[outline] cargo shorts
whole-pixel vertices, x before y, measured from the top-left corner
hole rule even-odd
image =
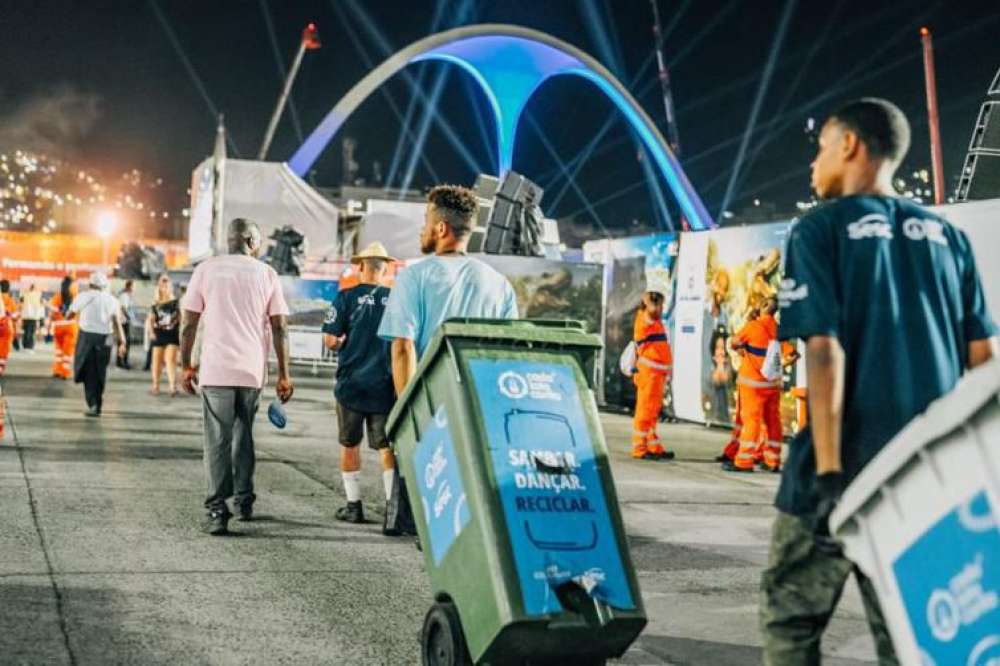
[[[830,554],[817,548],[810,525],[804,518],[780,512],[773,526],[768,565],[762,575],[759,617],[764,644],[764,666],[810,666],[821,664],[820,642],[823,632],[833,614],[849,576],[853,572],[858,582],[869,626],[874,637],[879,666],[895,666],[899,665],[872,583],[844,555]]]
[[[376,450],[387,449],[389,445],[386,429],[388,414],[368,413],[353,410],[338,402],[337,407],[339,438],[339,443],[346,448],[352,448],[357,446],[361,443],[366,431],[369,447]]]

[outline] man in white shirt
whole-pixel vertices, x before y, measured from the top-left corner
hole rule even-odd
[[[116,298],[107,292],[108,280],[104,274],[96,272],[91,275],[89,282],[90,289],[78,295],[73,301],[69,309],[69,318],[78,320],[80,331],[74,355],[74,380],[84,384],[87,406],[86,417],[97,417],[101,415],[107,371],[111,356],[111,348],[108,344],[108,337],[114,334],[119,355],[124,352],[125,340],[122,326],[120,305]]]

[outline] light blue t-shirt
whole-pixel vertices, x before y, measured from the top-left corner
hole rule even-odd
[[[422,356],[439,326],[448,319],[456,317],[511,319],[518,318],[518,313],[515,292],[507,279],[492,267],[474,258],[463,256],[433,256],[405,269],[397,278],[393,287],[377,334],[384,339],[406,338],[414,340],[418,358]]]

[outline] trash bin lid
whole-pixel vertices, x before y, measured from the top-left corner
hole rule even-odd
[[[416,377],[422,376],[447,346],[448,341],[467,340],[479,340],[501,346],[507,342],[512,347],[523,347],[527,341],[533,349],[544,348],[577,349],[594,350],[602,348],[603,344],[599,336],[585,332],[582,322],[574,320],[453,318],[445,321],[436,332],[418,365]],[[391,438],[397,422],[406,408],[418,382],[411,381],[397,400],[388,418],[387,429]]]

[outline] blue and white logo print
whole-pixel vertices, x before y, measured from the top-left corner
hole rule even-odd
[[[430,420],[417,447],[414,460],[419,491],[430,543],[430,550],[435,565],[438,565],[470,520],[470,516],[463,484],[454,446],[448,427],[448,421],[445,409],[442,405]]]
[[[960,505],[929,529],[895,561],[893,568],[904,604],[924,665],[1000,666],[1000,531],[997,527],[997,517],[985,492],[981,492]]]

